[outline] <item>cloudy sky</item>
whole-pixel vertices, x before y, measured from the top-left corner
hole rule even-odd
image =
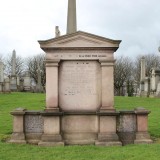
[[[115,54],[116,56],[121,55],[125,55],[133,58],[137,55],[142,54],[153,53],[158,54],[158,49],[157,49],[160,45],[160,0],[77,0],[77,18],[78,30],[84,31],[109,38],[117,40],[122,40],[119,50]],[[60,28],[61,34],[66,34],[67,8],[68,0],[0,0],[0,54],[7,55],[5,54],[11,53],[14,48],[19,56],[26,57],[37,54],[42,52],[37,41],[38,40],[45,40],[54,37],[55,27],[57,24]]]

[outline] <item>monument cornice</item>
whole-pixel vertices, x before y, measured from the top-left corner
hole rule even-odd
[[[118,44],[118,46],[121,42],[121,40],[115,40],[103,37],[104,36],[100,36],[86,32],[82,31],[77,31],[77,32],[65,35],[60,36],[55,38],[53,38],[46,40],[39,40],[38,42],[41,44],[46,44],[50,42],[54,42],[65,39],[75,36],[78,36],[76,35],[81,36],[86,36],[94,39],[98,39],[102,41],[109,42],[116,44]]]
[[[65,51],[72,50],[70,51],[76,50],[80,50],[82,51],[85,50],[83,51],[92,50],[96,51],[94,50],[108,51],[114,51],[114,52],[119,48],[117,47],[42,47],[40,48],[47,52],[54,51]]]
[[[46,59],[44,62],[46,63],[46,67],[55,67],[59,66],[60,59],[55,60],[57,59],[53,60]]]
[[[106,60],[102,60],[100,59],[99,61],[102,67],[103,66],[114,66],[114,64],[116,60],[114,59]]]

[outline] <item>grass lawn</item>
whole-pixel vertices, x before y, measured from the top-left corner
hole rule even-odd
[[[115,97],[115,106],[117,110],[129,109],[130,110],[136,107],[144,107],[152,112],[149,116],[149,131],[152,136],[152,138],[156,139],[156,143],[149,145],[130,145],[123,147],[107,147],[85,146],[76,146],[58,147],[52,148],[54,147],[41,147],[29,145],[22,145],[8,144],[4,142],[7,137],[9,137],[12,131],[12,117],[9,112],[19,107],[25,108],[31,110],[40,110],[44,109],[45,103],[45,94],[25,93],[13,93],[11,94],[0,94],[0,160],[86,160],[90,159],[95,160],[144,160],[142,159],[149,160],[160,160],[160,140],[159,142],[160,134],[160,99],[153,98],[121,97]]]

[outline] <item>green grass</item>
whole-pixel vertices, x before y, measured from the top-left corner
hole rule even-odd
[[[13,93],[9,94],[0,94],[0,139],[2,139],[6,137],[7,135],[11,134],[12,130],[12,117],[10,114],[10,112],[14,110],[15,108],[19,108],[20,107],[32,110],[40,110],[44,109],[45,103],[45,96],[44,94],[26,93]]]
[[[129,109],[127,110],[132,110],[137,107],[143,107],[152,112],[149,115],[148,125],[149,127],[149,131],[151,135],[152,136],[158,138],[160,137],[160,98],[148,98],[132,97],[115,97],[115,105],[116,109],[120,110]]]
[[[57,147],[53,148],[47,147],[41,147],[29,145],[21,145],[9,144],[2,142],[10,135],[12,131],[12,117],[10,114],[10,112],[19,107],[25,108],[31,110],[40,110],[44,109],[45,103],[45,94],[25,93],[13,93],[11,94],[0,94],[0,160],[60,160],[86,160],[90,159],[95,160],[144,160],[142,159],[149,160],[160,160],[160,145],[158,141],[156,143],[149,145],[130,145],[123,147],[107,147],[85,146],[77,146]],[[121,97],[115,97],[115,106],[117,110],[127,109],[131,110],[137,107],[144,107],[152,112],[149,116],[149,131],[153,138],[160,139],[160,99],[153,98]]]

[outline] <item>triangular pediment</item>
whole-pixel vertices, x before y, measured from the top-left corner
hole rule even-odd
[[[44,41],[39,41],[40,45],[42,49],[53,48],[60,48],[77,47],[113,47],[118,48],[121,41],[117,40],[114,40],[102,37],[88,33],[80,31],[74,33],[66,35],[51,39]]]

